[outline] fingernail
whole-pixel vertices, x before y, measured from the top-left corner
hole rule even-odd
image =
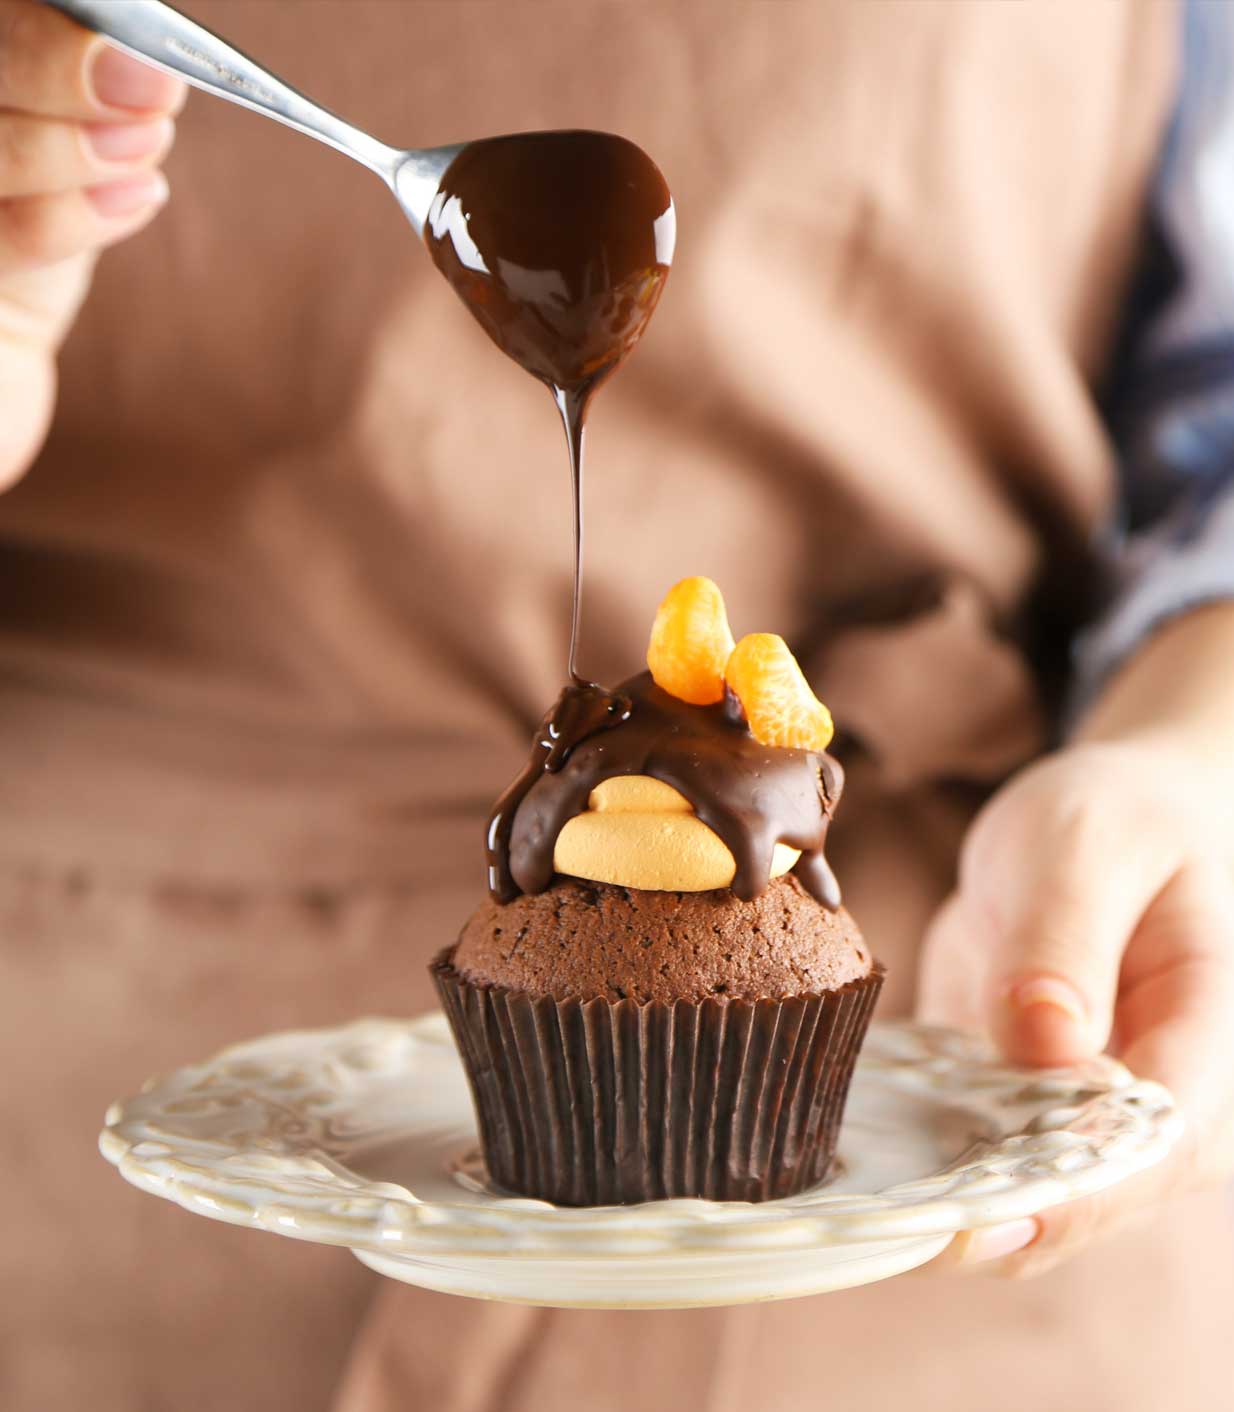
[[[172,76],[155,69],[100,41],[90,62],[89,75],[90,88],[97,102],[102,106],[135,110],[172,110],[181,98],[184,85]]]
[[[1007,1058],[1016,1063],[1053,1066],[1077,1063],[1089,1054],[1091,1037],[1087,1007],[1081,995],[1071,983],[1057,976],[1039,975],[1012,983],[1005,991],[1001,1015],[995,1015],[993,1027],[996,1039]]]
[[[161,118],[150,121],[128,123],[91,125],[84,128],[86,140],[94,156],[106,162],[126,162],[150,156],[166,147],[171,140],[173,125],[169,118]]]
[[[1021,1013],[1039,1006],[1048,1006],[1060,1011],[1075,1023],[1084,1024],[1087,1019],[1087,1010],[1082,996],[1070,983],[1060,978],[1051,976],[1037,976],[1012,984],[1007,993],[1008,1003]]]
[[[1034,1241],[1039,1233],[1038,1222],[1033,1218],[1024,1218],[986,1228],[968,1232],[962,1259],[967,1263],[982,1263],[1002,1258],[1024,1249]]]
[[[131,180],[109,183],[91,188],[86,193],[100,215],[108,219],[114,219],[129,216],[149,207],[158,205],[167,199],[169,189],[166,180],[160,172],[152,172]]]

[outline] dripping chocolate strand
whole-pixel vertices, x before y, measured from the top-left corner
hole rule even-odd
[[[569,455],[574,517],[574,570],[568,678],[578,688],[590,685],[577,671],[583,568],[584,425],[591,394],[627,357],[646,328],[667,276],[675,242],[675,213],[667,185],[655,165],[637,146],[622,138],[583,130],[521,134],[468,144],[445,173],[425,226],[425,240],[434,263],[497,346],[550,389],[563,418]]]
[[[579,688],[591,685],[577,670],[577,658],[581,621],[584,532],[583,507],[585,417],[591,389],[567,391],[561,388],[553,388],[554,397],[560,412],[565,432],[570,463],[573,522],[573,548],[574,554],[571,623],[567,663],[569,681]]]
[[[566,687],[537,729],[530,760],[519,775],[503,793],[495,805],[486,830],[486,850],[489,891],[500,901],[510,901],[524,890],[513,879],[510,866],[511,837],[517,813],[527,794],[543,776],[557,774],[578,744],[596,734],[622,724],[630,718],[632,704],[628,696],[591,684]]]

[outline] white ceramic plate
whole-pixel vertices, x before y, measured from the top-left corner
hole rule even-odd
[[[784,1298],[842,1288],[899,1273],[932,1258],[957,1231],[1014,1219],[1107,1186],[1163,1158],[1182,1125],[1168,1093],[1106,1057],[1072,1070],[1027,1072],[998,1065],[979,1042],[957,1033],[904,1022],[873,1024],[859,1060],[841,1140],[839,1174],[811,1193],[759,1204],[674,1200],[632,1206],[566,1209],[489,1190],[476,1149],[476,1132],[466,1082],[443,1016],[434,1013],[412,1021],[364,1020],[341,1028],[274,1035],[230,1048],[211,1060],[149,1082],[140,1095],[111,1107],[100,1143],[102,1152],[132,1184],[215,1219],[351,1249],[366,1264],[397,1279],[453,1293],[567,1307],[681,1307]]]

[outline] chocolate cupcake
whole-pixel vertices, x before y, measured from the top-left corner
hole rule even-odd
[[[753,1201],[793,1194],[823,1180],[832,1162],[851,1074],[882,979],[824,858],[822,845],[843,785],[842,771],[824,749],[832,727],[780,639],[756,634],[733,646],[717,589],[697,578],[677,585],[660,609],[648,658],[651,670],[610,693],[592,685],[569,687],[542,723],[530,763],[497,805],[488,831],[490,897],[431,968],[471,1084],[486,1163],[494,1183],[509,1191],[574,1206],[686,1197]]]

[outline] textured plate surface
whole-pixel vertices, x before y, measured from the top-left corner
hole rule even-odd
[[[399,1279],[474,1296],[578,1306],[654,1307],[790,1297],[882,1278],[930,1258],[956,1231],[1013,1219],[1109,1185],[1162,1158],[1182,1127],[1169,1093],[1105,1057],[1068,1071],[1020,1071],[997,1064],[976,1039],[900,1021],[873,1025],[854,1077],[836,1179],[802,1196],[755,1205],[684,1200],[573,1210],[490,1191],[475,1151],[475,1129],[466,1082],[442,1015],[408,1021],[364,1020],[341,1028],[270,1036],[230,1048],[211,1060],[149,1082],[139,1096],[112,1106],[100,1149],[131,1183],[206,1216],[294,1237],[350,1247],[368,1264]]]

